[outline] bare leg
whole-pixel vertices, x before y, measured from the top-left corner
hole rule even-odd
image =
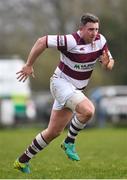
[[[65,140],[66,143],[74,143],[77,135],[78,135],[79,131],[83,129],[85,126],[87,121],[90,120],[94,113],[94,107],[91,101],[87,98],[86,97],[83,101],[78,104],[77,105],[75,111],[76,111],[76,115],[73,118],[71,122],[67,138]]]
[[[73,114],[72,111],[67,108],[65,108],[61,110],[52,110],[49,124],[47,129],[45,129],[42,133],[43,136],[46,141],[47,142],[49,143],[51,141],[55,138],[60,135],[60,134],[64,129],[68,123],[71,119]]]
[[[87,98],[85,99],[77,105],[75,111],[76,109],[76,115],[79,120],[81,123],[85,123],[90,120],[94,113],[95,109],[91,101]]]
[[[74,143],[77,136],[80,130],[81,130],[85,127],[86,123],[92,116],[94,112],[94,107],[92,103],[88,98],[84,98],[84,100],[77,104],[76,108],[75,109],[76,113],[73,117],[70,125],[67,137],[65,140],[65,141],[62,146],[65,151],[66,154],[70,159],[78,161],[80,160],[80,158],[76,152],[75,148],[75,144]]]
[[[31,159],[39,152],[47,146],[48,144],[49,143],[61,133],[66,126],[67,124],[70,120],[72,116],[72,111],[67,108],[65,108],[61,110],[52,110],[50,119],[49,123],[48,128],[43,131],[36,136],[35,138],[23,154],[19,157],[19,161],[23,163],[27,162]]]

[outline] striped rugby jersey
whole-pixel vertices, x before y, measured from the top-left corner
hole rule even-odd
[[[80,34],[78,30],[77,32],[67,35],[48,35],[47,38],[47,47],[52,48],[56,47],[60,52],[60,62],[55,71],[55,73],[58,76],[67,80],[71,83],[78,89],[82,89],[87,86],[88,82],[90,78],[96,62],[100,55],[102,55],[102,51],[104,50],[108,50],[110,58],[111,57],[112,57],[108,49],[107,43],[105,38],[102,34],[98,34],[94,42],[89,44],[85,44],[84,40],[80,37]]]

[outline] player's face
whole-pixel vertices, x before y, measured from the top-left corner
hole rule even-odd
[[[82,27],[81,26],[80,33],[81,31],[81,36],[85,41],[87,43],[92,43],[95,39],[98,33],[99,27],[99,23],[95,23],[89,22],[87,24]]]

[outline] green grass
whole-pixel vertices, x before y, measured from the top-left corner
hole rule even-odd
[[[40,133],[40,129],[31,129],[30,128],[26,129],[0,130],[0,178],[7,179],[53,179],[104,179],[102,178],[111,179],[127,179],[127,129],[120,129],[116,128],[112,129],[87,129],[80,133],[77,139],[76,147],[81,159],[81,162],[74,162],[68,159],[67,158],[64,153],[60,148],[60,144],[66,135],[65,132],[48,146],[46,149],[39,153],[36,157],[32,159],[31,164],[32,174],[28,175],[23,174],[13,168],[13,163],[17,156],[19,156],[31,142],[32,140],[39,131]]]

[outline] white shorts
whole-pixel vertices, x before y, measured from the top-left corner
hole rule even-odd
[[[64,108],[64,107],[68,107],[69,108],[73,111],[75,110],[75,106],[86,98],[84,94],[83,94],[81,90],[76,89],[76,87],[75,87],[65,79],[58,77],[55,75],[54,74],[52,78],[51,76],[50,83],[50,89],[51,93],[55,100],[53,105],[53,109],[56,110],[60,110]]]

